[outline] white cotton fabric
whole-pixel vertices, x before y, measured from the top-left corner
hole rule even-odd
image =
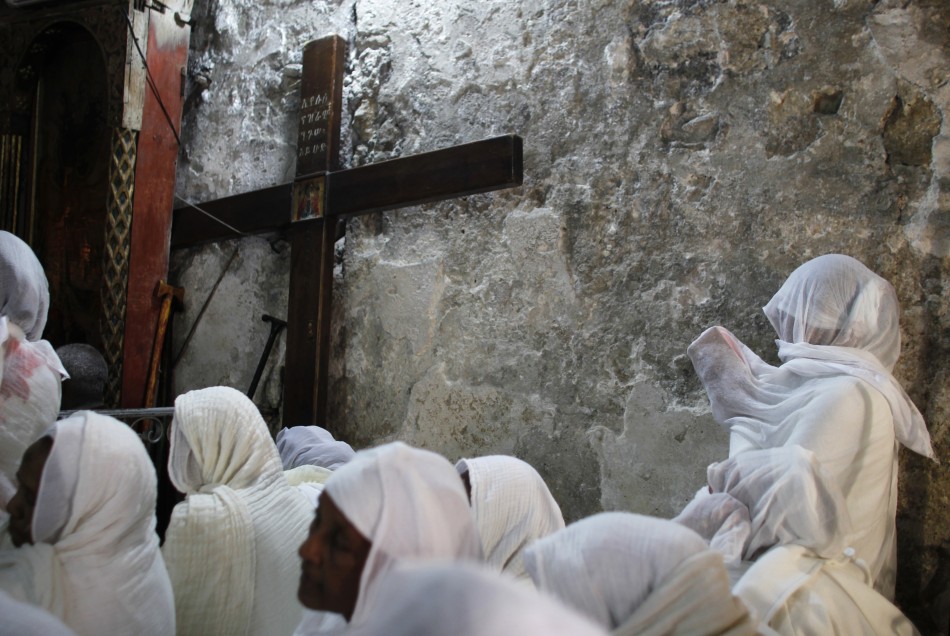
[[[891,603],[871,587],[871,579],[863,565],[846,558],[833,560],[820,558],[801,545],[775,547],[757,560],[734,587],[734,591],[756,615],[763,625],[784,636],[808,636],[816,634],[856,634],[886,636],[912,636],[918,633],[912,623]]]
[[[471,508],[480,537],[486,563],[516,578],[527,578],[522,559],[522,550],[532,542],[565,527],[561,511],[542,478],[532,466],[515,457],[498,455],[460,460],[456,465],[459,475],[468,474],[471,487]]]
[[[689,529],[670,521],[630,513],[608,512],[586,518],[529,546],[524,553],[525,566],[536,586],[617,634],[659,635],[666,634],[699,635],[756,633],[744,604],[732,596],[721,555],[709,549],[703,539]]]
[[[481,560],[481,548],[463,485],[451,463],[436,453],[394,442],[376,448],[358,452],[352,460],[334,472],[326,484],[325,491],[342,513],[371,544],[361,578],[356,606],[349,624],[350,628],[360,627],[373,613],[377,580],[400,561],[410,559]]]
[[[22,329],[30,341],[38,340],[41,336],[46,324],[50,298],[47,279],[43,268],[31,247],[18,237],[6,231],[0,231],[0,316],[4,316]]]
[[[856,534],[849,543],[868,564],[877,588],[890,598],[896,573],[895,521],[897,496],[897,441],[924,455],[932,456],[929,437],[919,413],[890,372],[899,354],[898,304],[892,286],[851,257],[827,254],[797,268],[764,310],[777,331],[781,367],[771,367],[723,327],[711,327],[689,346],[688,353],[707,390],[715,419],[731,431],[730,457],[749,450],[796,444],[812,452],[843,494]]]
[[[49,342],[40,340],[46,323],[49,304],[48,282],[42,266],[30,247],[15,235],[0,230],[0,511],[4,511],[9,500],[16,493],[15,472],[24,451],[55,419],[59,411],[61,396],[61,379],[68,376]]]
[[[819,464],[814,454],[798,446],[789,446],[741,453],[724,461],[710,465],[707,470],[707,480],[711,494],[698,497],[674,520],[693,529],[709,541],[711,547],[729,545],[724,557],[731,565],[741,561],[752,561],[773,546],[794,544],[803,546],[822,557],[837,558],[842,555],[854,533],[843,495]],[[726,516],[713,508],[713,501],[730,511]],[[744,524],[736,523],[736,519],[749,520]],[[717,519],[722,521],[720,527],[714,526]],[[729,540],[725,540],[718,535],[725,535]]]
[[[91,412],[80,412],[53,425],[54,444],[42,473],[33,522],[34,544],[0,551],[0,588],[16,599],[37,605],[58,617],[79,635],[170,635],[176,633],[172,590],[155,531],[156,473],[140,439],[128,426],[111,418]],[[62,493],[72,493],[65,503]]]
[[[243,393],[227,387],[215,387],[187,393],[176,398],[169,461],[169,475],[175,487],[186,494],[186,499],[174,508],[163,550],[174,590],[179,634],[221,635],[254,634],[271,635],[292,634],[303,610],[296,597],[299,568],[298,548],[305,538],[314,512],[306,498],[285,480],[277,450],[256,407]]]
[[[470,564],[450,564],[400,565],[385,574],[379,584],[381,591],[372,616],[365,624],[351,630],[349,634],[364,636],[582,636],[606,635],[605,631],[587,619],[550,599],[493,571]]]
[[[297,426],[280,430],[275,440],[285,471],[304,465],[311,465],[333,470],[341,466],[353,458],[355,452],[349,444],[335,439],[331,433],[325,429],[318,426]]]
[[[0,591],[0,636],[75,636],[75,632],[67,627],[55,616],[35,605],[15,600],[7,594]]]

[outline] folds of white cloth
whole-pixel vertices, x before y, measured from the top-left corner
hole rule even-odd
[[[341,466],[353,458],[355,452],[349,444],[335,439],[330,432],[320,426],[297,426],[283,429],[278,432],[276,439],[277,446],[285,471],[304,465],[311,465],[333,470]]]
[[[179,634],[282,634],[291,635],[300,621],[302,609],[296,597],[300,568],[297,553],[313,517],[313,507],[302,494],[287,483],[275,445],[256,407],[241,392],[224,387],[214,387],[181,395],[176,401],[168,469],[174,485],[187,496],[173,511],[163,550],[174,590]]]
[[[522,560],[522,550],[532,542],[565,527],[561,510],[541,477],[532,466],[515,457],[497,455],[460,460],[455,466],[460,475],[468,475],[472,511],[481,540],[486,562],[498,569],[516,578],[528,579]]]
[[[757,559],[734,587],[734,591],[754,613],[762,624],[784,636],[800,636],[818,634],[852,634],[913,636],[919,632],[898,608],[873,588],[866,568],[846,555],[838,559],[820,558],[803,546],[785,545],[773,548]]]
[[[128,426],[104,415],[82,412],[56,423],[48,434],[55,439],[43,471],[32,522],[34,544],[0,550],[0,588],[16,599],[36,605],[58,617],[80,636],[105,634],[166,636],[175,633],[175,615],[172,591],[155,530],[156,475],[141,441]]]

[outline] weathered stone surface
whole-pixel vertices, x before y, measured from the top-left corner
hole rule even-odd
[[[570,519],[609,507],[670,516],[700,486],[705,464],[725,454],[726,444],[684,351],[691,340],[711,324],[724,324],[768,360],[775,361],[774,337],[760,310],[791,270],[810,257],[829,252],[850,253],[892,281],[903,305],[904,354],[895,372],[925,414],[941,456],[949,451],[950,270],[950,12],[943,0],[691,1],[524,0],[518,3],[360,0],[319,2],[237,0],[204,6],[196,24],[178,191],[196,201],[290,180],[302,45],[308,39],[337,31],[348,41],[343,160],[353,166],[510,132],[525,139],[525,182],[522,188],[351,220],[339,266],[329,427],[359,446],[399,437],[456,456],[511,451],[539,466]],[[239,285],[218,295],[229,305],[208,329],[232,336],[198,335],[178,373],[178,389],[226,381],[243,389],[263,344],[234,350],[256,320],[265,301],[249,291],[286,285],[286,255],[272,253],[264,240]],[[921,591],[936,567],[940,543],[950,541],[950,468],[903,454],[900,512],[901,601],[920,621],[927,620]],[[230,253],[227,245],[176,255],[177,282],[199,299]]]

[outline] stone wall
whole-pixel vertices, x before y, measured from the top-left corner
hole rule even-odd
[[[305,41],[337,32],[348,41],[344,104],[343,163],[354,166],[508,133],[524,137],[526,179],[520,188],[350,220],[338,254],[330,429],[358,447],[398,438],[456,457],[498,452],[518,454],[541,470],[570,520],[607,508],[673,516],[703,482],[705,465],[727,454],[727,436],[712,423],[707,400],[684,350],[709,325],[722,324],[774,362],[773,334],[760,310],[791,270],[808,258],[831,251],[852,254],[894,283],[903,306],[904,353],[895,372],[927,418],[937,452],[946,459],[950,440],[950,294],[950,11],[943,0],[696,0],[624,2],[601,0],[522,0],[518,2],[229,0],[197,6],[177,192],[198,202],[291,180],[302,51]],[[289,249],[282,237],[265,235],[174,253],[173,280],[187,288],[188,308],[176,326],[179,345],[214,282],[236,249],[237,253],[177,370],[177,390],[222,383],[246,389],[268,334],[259,314],[285,315]],[[901,602],[927,632],[923,590],[950,540],[950,471],[904,451],[899,516]],[[265,408],[279,408],[282,349],[276,355],[256,400]]]

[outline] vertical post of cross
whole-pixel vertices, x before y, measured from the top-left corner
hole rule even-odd
[[[328,400],[327,388],[334,251],[338,219],[327,214],[326,200],[328,172],[339,168],[339,154],[345,43],[338,35],[308,42],[303,53],[303,69],[292,217],[293,221],[312,220],[306,223],[297,223],[291,233],[291,265],[283,407],[284,426],[324,424]]]

